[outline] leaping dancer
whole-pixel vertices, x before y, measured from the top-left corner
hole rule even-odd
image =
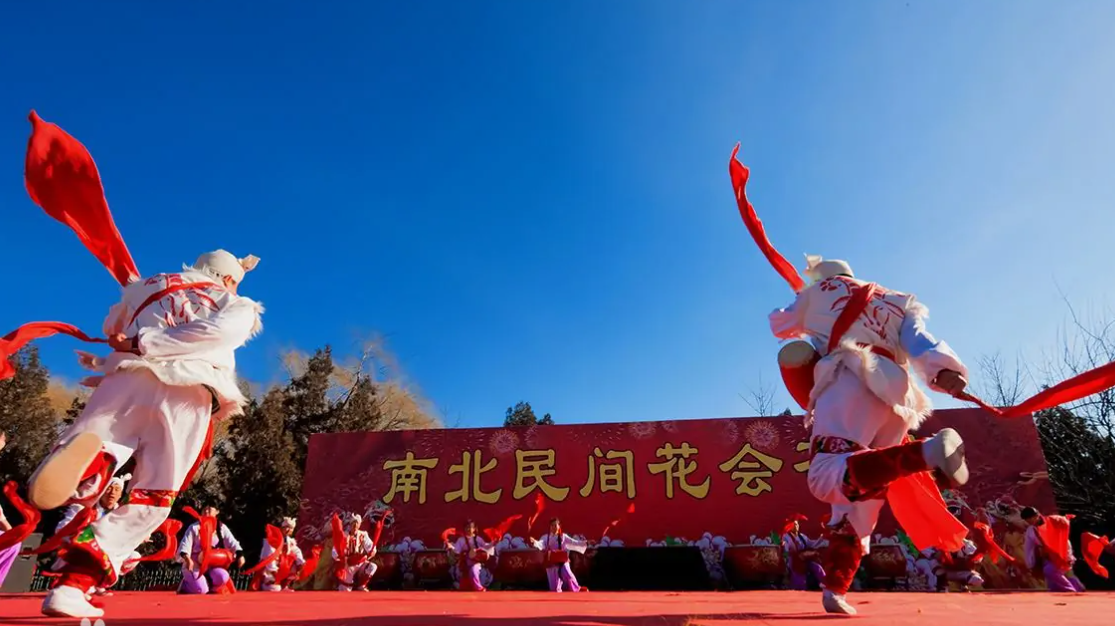
[[[778,339],[793,340],[778,355],[786,387],[806,412],[806,423],[812,425],[809,487],[812,494],[833,507],[827,531],[831,543],[826,555],[823,607],[829,613],[855,614],[845,598],[886,497],[897,520],[921,551],[931,547],[948,553],[962,550],[968,529],[950,514],[937,488],[940,482],[959,487],[969,479],[963,443],[957,431],[946,428],[927,440],[909,440],[906,433],[917,428],[932,409],[928,398],[917,385],[911,369],[934,390],[974,403],[999,417],[1016,417],[1075,400],[1115,386],[1115,362],[1089,371],[1045,390],[1017,406],[1002,410],[992,407],[967,392],[967,369],[953,351],[926,331],[927,310],[913,295],[892,291],[857,278],[847,262],[809,257],[806,273],[813,283],[808,286],[793,266],[771,244],[745,190],[750,171],[737,160],[738,144],[730,157],[729,171],[741,217],[765,257],[798,295],[792,304],[769,315],[771,330]]]
[[[122,300],[111,308],[103,328],[108,340],[92,338],[66,323],[46,322],[28,324],[0,339],[0,378],[12,375],[9,358],[31,339],[62,333],[88,342],[107,343],[114,351],[104,359],[83,353],[81,363],[98,374],[84,383],[96,387],[80,417],[67,429],[27,485],[32,513],[73,503],[92,504],[99,499],[115,469],[134,457],[137,461],[127,502],[94,522],[69,543],[59,583],[45,598],[41,611],[51,616],[98,617],[104,612],[87,601],[86,592],[94,587],[110,587],[135,549],[164,523],[174,499],[209,453],[214,421],[239,413],[247,401],[237,386],[234,352],[261,330],[261,306],[237,293],[246,273],[259,261],[254,257],[238,259],[226,251],[207,252],[181,271],[142,279],[110,215],[96,166],[85,147],[61,129],[31,113],[33,132],[28,147],[25,176],[29,194],[47,213],[70,227],[124,287]],[[34,528],[26,519],[13,541]]]

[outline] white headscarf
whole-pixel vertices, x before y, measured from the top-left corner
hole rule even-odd
[[[132,478],[132,474],[122,474],[116,476],[112,478],[108,484],[108,487],[119,486],[123,490],[126,482]]]
[[[246,272],[253,270],[258,264],[260,259],[252,255],[239,259],[227,251],[219,250],[202,254],[192,268],[220,278],[230,278],[238,284],[243,281]]]
[[[286,529],[294,529],[296,526],[296,520],[290,517],[284,517],[281,521],[281,528],[285,530]]]
[[[805,271],[806,276],[815,283],[819,282],[838,275],[846,275],[854,278],[854,274],[849,264],[842,260],[826,260],[819,256],[806,254],[807,265]]]

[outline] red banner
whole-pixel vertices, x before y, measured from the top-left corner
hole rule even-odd
[[[811,533],[827,507],[814,500],[807,489],[808,435],[799,416],[544,426],[517,428],[456,429],[314,435],[310,443],[299,529],[304,540],[319,540],[334,510],[365,512],[378,503],[394,509],[394,523],[383,532],[385,545],[410,537],[437,548],[441,531],[473,519],[482,530],[516,514],[524,516],[507,531],[517,537],[527,536],[527,520],[534,514],[539,493],[544,499],[544,509],[530,535],[543,535],[551,517],[561,517],[565,530],[597,541],[613,521],[620,521],[608,530],[608,537],[637,545],[674,538],[698,539],[707,533],[733,543],[746,543],[752,535],[767,537],[787,516],[800,511],[812,520],[804,528]],[[926,434],[949,424],[965,435],[973,479],[961,492],[946,495],[957,511],[996,507],[1004,500],[1054,510],[1052,491],[1044,475],[1046,467],[1032,420],[999,420],[977,409],[940,410],[922,429]],[[877,531],[887,536],[894,532],[894,522],[886,514]]]

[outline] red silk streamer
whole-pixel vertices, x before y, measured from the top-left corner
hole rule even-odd
[[[794,513],[783,522],[782,531],[781,529],[782,534],[786,534],[792,530],[794,522],[801,522],[808,521],[808,519],[805,515],[798,513]]]
[[[1081,549],[1082,555],[1085,561],[1095,574],[1105,579],[1109,577],[1109,573],[1106,567],[1099,563],[1099,558],[1111,542],[1107,536],[1098,536],[1092,533],[1086,532],[1081,535]]]
[[[122,286],[140,279],[140,274],[115,224],[105,198],[100,177],[92,157],[84,145],[53,123],[44,122],[33,110],[29,117],[32,127],[25,160],[25,184],[31,199],[49,215],[72,229],[84,245],[109,271]]]
[[[28,144],[25,162],[25,184],[31,199],[49,215],[72,229],[82,242],[123,286],[140,279],[139,272],[116,227],[106,201],[97,169],[89,152],[81,143],[54,124],[43,121],[33,110],[30,115],[32,131]],[[103,339],[93,338],[72,325],[59,322],[35,322],[23,325],[0,339],[0,381],[9,378],[16,372],[9,360],[30,341],[59,334],[65,334],[89,343],[105,343]]]
[[[977,547],[977,554],[987,555],[992,563],[996,563],[1003,559],[1010,564],[1016,560],[1006,552],[995,540],[991,527],[986,523],[976,521],[973,526],[973,530],[972,534],[973,540]]]
[[[610,530],[621,522],[625,516],[635,513],[635,503],[630,503],[625,512],[625,515],[621,515],[620,517],[613,520],[606,526],[602,534],[602,539],[606,536]]]
[[[96,519],[96,510],[92,507],[85,507],[78,514],[46,541],[36,548],[24,551],[24,554],[42,554],[52,552],[61,548],[66,540],[78,534]]]
[[[165,541],[163,548],[152,554],[141,556],[139,562],[150,561],[165,561],[174,558],[177,551],[177,535],[183,525],[181,521],[170,518],[167,518],[156,530],[153,534],[163,534]]]
[[[73,325],[60,322],[31,322],[23,325],[12,331],[0,339],[0,380],[5,380],[14,376],[16,370],[11,360],[26,344],[33,340],[60,334],[65,334],[89,343],[106,343],[105,339],[91,337]]]
[[[492,544],[501,540],[508,531],[515,521],[524,517],[520,514],[515,514],[501,521],[496,527],[484,529],[484,533]]]
[[[383,516],[377,521],[372,539],[373,544],[378,550],[379,543],[386,520],[389,511],[385,512]]]
[[[306,559],[299,576],[298,581],[301,582],[311,577],[315,572],[318,566],[323,549],[322,545],[314,545],[310,551],[310,558]]]
[[[1067,570],[1071,568],[1071,562],[1068,551],[1069,545],[1070,521],[1074,516],[1048,515],[1044,517],[1045,523],[1037,527],[1037,532],[1042,543],[1048,559],[1053,565],[1062,570]]]
[[[33,533],[41,519],[41,514],[38,510],[27,503],[18,495],[18,484],[14,481],[10,481],[4,485],[3,492],[9,501],[19,514],[23,521],[9,530],[0,535],[0,551],[20,543]]]
[[[970,402],[999,417],[1012,418],[1030,415],[1039,411],[1069,403],[1106,390],[1115,387],[1115,361],[1082,373],[1044,390],[1015,406],[1003,409],[993,407],[967,391],[957,395],[958,399]]]
[[[441,534],[441,538],[444,543],[449,543],[451,537],[457,534],[457,529],[452,527],[444,530]]]
[[[331,529],[333,546],[338,555],[339,559],[334,563],[334,574],[338,579],[343,578],[343,570],[347,565],[348,553],[348,544],[347,537],[344,531],[343,525],[338,515],[335,512],[331,518]]]
[[[545,501],[541,492],[536,493],[535,506],[535,510],[528,520],[528,536],[532,528],[537,519],[541,514],[545,507]]]
[[[198,576],[204,575],[208,571],[212,557],[212,541],[214,534],[217,530],[217,521],[215,517],[209,516],[201,516],[196,510],[188,506],[183,508],[183,511],[196,519],[199,524],[199,532],[200,552],[198,562]]]
[[[251,575],[259,573],[272,563],[279,559],[282,554],[282,549],[285,543],[282,530],[268,523],[265,530],[266,541],[274,550],[269,556],[263,559],[254,566],[243,572],[244,574]]]
[[[765,231],[763,224],[746,195],[746,184],[749,178],[749,169],[740,163],[736,157],[741,146],[737,143],[730,157],[729,170],[737,203],[742,219],[755,242],[774,269],[785,279],[795,293],[805,289],[805,282],[794,267],[771,243]]]

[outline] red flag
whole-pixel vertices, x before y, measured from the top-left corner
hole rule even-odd
[[[1098,536],[1092,533],[1086,532],[1081,535],[1081,550],[1084,560],[1092,570],[1099,576],[1103,578],[1109,578],[1109,571],[1104,566],[1099,563],[1099,558],[1111,542],[1107,536]]]
[[[81,143],[56,125],[43,121],[33,110],[29,116],[32,126],[32,134],[28,142],[25,164],[25,184],[31,199],[49,215],[72,229],[86,247],[109,271],[122,286],[140,279],[140,274],[115,224],[106,201],[100,177],[92,157]]]
[[[772,266],[790,285],[794,292],[798,292],[805,288],[805,282],[794,267],[772,244],[767,236],[765,229],[754,208],[746,196],[746,184],[749,178],[749,169],[736,159],[741,145],[737,143],[730,157],[729,170],[739,210],[742,218],[753,239]]]
[[[1060,569],[1067,570],[1071,568],[1071,563],[1068,552],[1069,546],[1070,521],[1074,516],[1048,515],[1044,517],[1045,523],[1038,526],[1037,531],[1043,545],[1048,560]]]

